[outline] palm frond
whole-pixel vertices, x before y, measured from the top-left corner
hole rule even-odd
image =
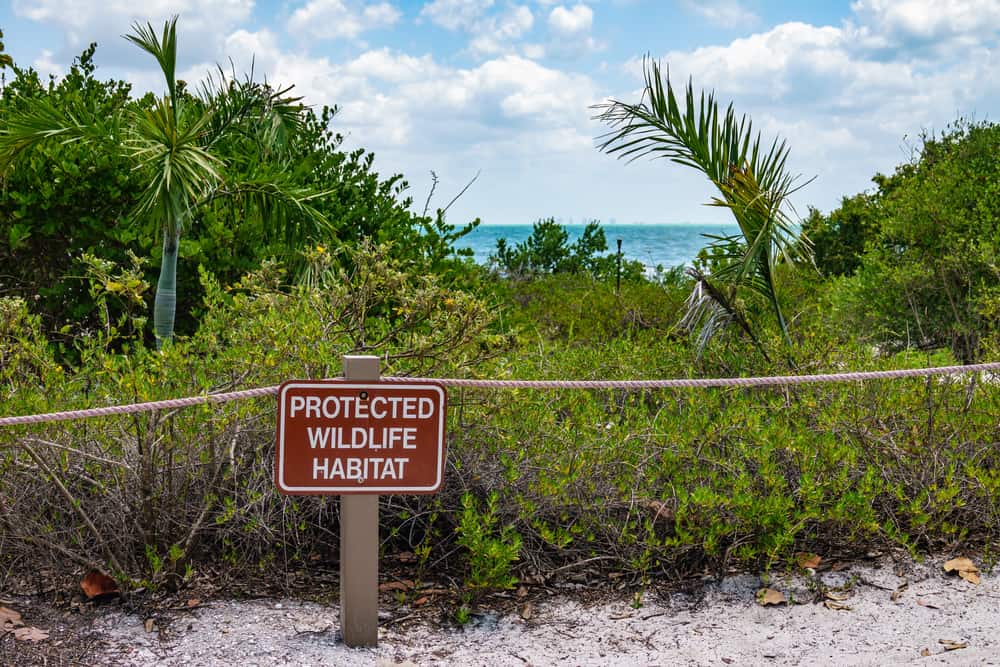
[[[596,117],[611,127],[610,131],[598,137],[598,149],[631,162],[639,158],[664,159],[701,171],[712,181],[719,193],[709,204],[730,209],[740,229],[740,235],[714,237],[711,245],[718,266],[712,271],[715,278],[737,288],[746,288],[765,297],[771,304],[784,336],[788,338],[787,327],[780,307],[774,282],[775,267],[778,262],[807,258],[810,246],[788,216],[788,197],[798,189],[797,178],[786,171],[789,148],[784,140],[774,139],[768,145],[746,116],[737,116],[732,104],[721,110],[713,92],[696,94],[691,80],[684,89],[683,106],[675,93],[668,72],[662,72],[658,62],[646,57],[644,61],[644,92],[638,104],[613,100],[595,107],[599,112]],[[728,320],[720,315],[710,317],[704,300],[714,298],[711,293],[703,292],[692,296],[687,320],[711,324],[708,330],[714,333]]]
[[[48,97],[33,98],[21,106],[26,111],[9,113],[0,123],[0,172],[6,172],[24,151],[48,141],[58,141],[62,143],[70,143],[78,141],[102,141],[113,140],[118,134],[117,127],[118,119],[116,115],[103,119],[88,109],[72,107],[56,107]]]
[[[176,25],[178,19],[176,15],[165,23],[160,37],[158,37],[154,29],[150,23],[143,24],[136,22],[132,24],[133,34],[123,36],[127,40],[153,56],[158,63],[165,78],[170,102],[174,107],[175,114],[177,101],[176,88],[176,64],[177,48]]]
[[[245,215],[258,217],[269,222],[264,227],[265,231],[278,237],[289,247],[299,247],[310,241],[325,237],[334,229],[333,225],[315,205],[316,201],[328,195],[324,190],[319,192],[293,184],[288,180],[269,174],[257,174],[228,184],[219,192],[234,200]]]
[[[199,98],[206,108],[212,109],[212,121],[207,130],[207,145],[211,146],[223,138],[230,136],[235,131],[265,147],[265,153],[282,150],[288,145],[290,138],[296,135],[305,127],[304,107],[301,103],[302,98],[289,95],[292,86],[276,89],[263,82],[254,80],[252,71],[240,79],[233,73],[228,76],[220,66],[217,73],[207,78],[200,87]]]

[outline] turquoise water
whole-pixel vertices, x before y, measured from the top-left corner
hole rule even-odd
[[[641,261],[651,269],[661,264],[664,268],[689,264],[701,249],[710,242],[703,234],[728,235],[739,230],[735,224],[688,224],[684,223],[656,224],[644,223],[640,224],[612,224],[602,225],[607,240],[609,253],[616,252],[616,239],[622,239],[622,252],[624,257]],[[486,264],[490,254],[495,253],[497,239],[506,238],[509,246],[523,241],[531,235],[532,224],[499,225],[481,225],[456,243],[456,247],[474,249],[476,263]],[[563,225],[568,232],[571,242],[577,239],[585,228],[584,224]]]

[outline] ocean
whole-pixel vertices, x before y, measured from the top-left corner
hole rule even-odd
[[[616,239],[622,239],[622,257],[641,261],[650,271],[660,265],[666,268],[681,265],[689,265],[700,250],[712,241],[702,234],[729,235],[739,230],[735,224],[717,224],[673,223],[663,224],[637,223],[633,224],[602,224],[608,246],[608,253],[616,253]],[[532,224],[482,224],[457,242],[456,247],[473,249],[476,263],[487,264],[490,255],[496,252],[496,241],[506,237],[509,247],[526,240],[532,232]],[[568,231],[571,244],[582,234],[586,224],[568,224],[563,226]]]

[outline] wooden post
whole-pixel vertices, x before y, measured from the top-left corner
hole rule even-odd
[[[622,260],[622,239],[616,239],[617,244],[616,267],[616,294],[620,293],[621,268]]]
[[[341,495],[340,518],[340,589],[341,610],[340,615],[342,634],[345,644],[351,647],[373,647],[377,645],[378,625],[379,495]],[[376,381],[380,378],[379,358],[375,356],[343,356],[344,379],[360,382]]]

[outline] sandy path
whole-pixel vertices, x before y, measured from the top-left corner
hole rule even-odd
[[[761,580],[749,574],[706,583],[698,595],[676,593],[660,600],[647,600],[637,610],[624,601],[584,607],[571,599],[555,597],[534,605],[527,621],[519,615],[481,617],[465,628],[447,629],[420,624],[406,628],[382,628],[377,650],[351,650],[337,640],[337,609],[296,601],[213,602],[182,614],[171,623],[165,638],[145,630],[141,619],[114,611],[100,618],[96,628],[104,641],[100,660],[129,665],[238,665],[242,667],[282,665],[877,665],[897,664],[1000,665],[1000,578],[984,575],[979,586],[942,573],[941,560],[920,564],[853,565],[843,571],[819,573],[818,581],[829,588],[850,584],[844,611],[812,603],[762,607],[754,601]],[[770,585],[796,600],[813,600],[816,588],[807,577],[778,576]],[[968,645],[948,652],[941,640]],[[905,582],[906,589],[892,595]]]

